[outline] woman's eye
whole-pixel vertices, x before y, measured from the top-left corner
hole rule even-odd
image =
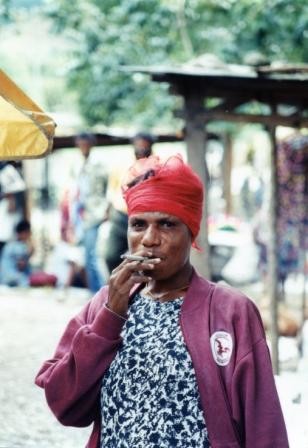
[[[175,226],[175,223],[171,221],[167,220],[163,220],[162,222],[161,220],[161,226],[166,228],[170,228]]]
[[[144,222],[142,221],[137,220],[132,222],[131,221],[130,226],[131,228],[136,230],[139,229],[143,228],[144,224]]]

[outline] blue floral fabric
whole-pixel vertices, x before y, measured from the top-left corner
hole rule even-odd
[[[182,298],[178,298],[169,302],[162,303],[138,294],[130,306],[129,316],[122,333],[123,343],[102,382],[101,395],[102,423],[101,448],[210,448],[194,372],[190,356],[185,345],[179,324],[179,316]]]

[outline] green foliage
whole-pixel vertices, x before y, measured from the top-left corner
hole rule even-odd
[[[121,2],[114,1],[98,2],[90,2],[80,1],[75,4],[62,0],[57,3],[50,4],[49,14],[55,21],[55,31],[59,32],[65,27],[69,38],[75,41],[74,60],[68,74],[70,88],[80,91],[80,106],[82,112],[90,124],[100,123],[109,124],[116,122],[126,122],[135,116],[137,121],[151,126],[157,119],[157,115],[170,121],[171,117],[170,109],[173,99],[166,94],[166,87],[150,83],[149,79],[144,77],[134,77],[129,73],[122,71],[120,67],[134,64],[145,65],[157,64],[166,61],[166,55],[175,53],[175,48],[178,44],[174,34],[175,30],[172,25],[173,15],[166,7],[160,6],[158,0],[149,0],[143,3],[139,0]]]
[[[172,121],[172,109],[175,105],[175,100],[167,93],[166,86],[152,83],[147,77],[124,72],[122,68],[129,65],[152,65],[181,63],[204,53],[211,52],[228,62],[245,62],[251,54],[256,54],[267,60],[282,60],[290,62],[304,62],[308,60],[307,32],[308,18],[307,0],[219,0],[121,0],[77,0],[73,3],[69,0],[52,0],[47,5],[47,13],[53,20],[55,33],[64,33],[74,44],[74,54],[67,75],[70,88],[79,92],[79,99],[81,111],[90,124],[101,123],[107,124],[132,121],[151,126]]]
[[[10,0],[0,0],[0,25],[3,24],[5,24],[9,22],[11,17],[10,16]]]
[[[243,0],[240,2],[235,3],[232,12],[234,16],[240,19],[232,25],[232,30],[235,37],[233,45],[229,47],[229,58],[240,62],[245,54],[256,51],[265,56],[269,61],[276,60],[280,60],[286,62],[303,62],[308,61],[307,28],[308,30],[308,5],[306,1],[298,0],[291,1],[287,0]]]
[[[0,24],[8,24],[14,20],[14,14],[19,10],[23,8],[29,10],[41,6],[44,0],[0,0]]]

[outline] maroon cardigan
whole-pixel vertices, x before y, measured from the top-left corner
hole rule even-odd
[[[288,448],[288,441],[283,417],[274,381],[269,353],[260,316],[253,302],[234,289],[212,283],[194,273],[191,284],[183,302],[180,319],[180,326],[193,363],[210,440],[211,448]],[[92,433],[86,448],[99,448],[101,416],[100,411],[100,391],[102,377],[114,358],[121,343],[120,334],[124,321],[109,311],[104,305],[107,299],[108,287],[104,287],[94,297],[68,325],[59,343],[53,358],[44,362],[35,380],[37,385],[45,389],[46,399],[52,411],[63,425],[82,427],[94,423]],[[217,365],[216,351],[211,349],[210,336],[217,332],[224,332],[233,343],[233,347],[229,361],[226,365]]]

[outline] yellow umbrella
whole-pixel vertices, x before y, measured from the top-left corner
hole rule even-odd
[[[54,132],[55,132],[56,123],[47,115],[0,69],[0,160],[11,160],[43,157],[52,149]]]

